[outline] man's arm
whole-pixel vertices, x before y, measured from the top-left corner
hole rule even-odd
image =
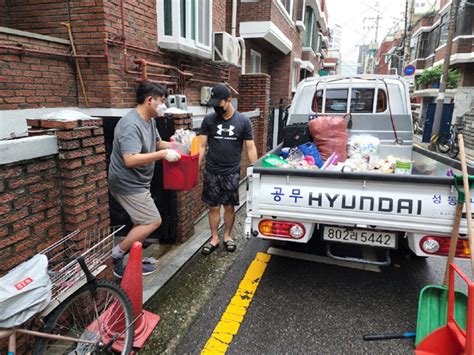
[[[156,151],[158,152],[147,153],[127,154],[123,154],[124,163],[127,168],[133,168],[143,166],[151,163],[165,158],[167,154],[167,150]]]
[[[166,141],[160,140],[160,141],[156,143],[156,147],[157,151],[160,150],[164,149],[168,149],[171,148],[171,143]]]
[[[254,140],[245,140],[245,143],[249,159],[251,164],[252,164],[258,159],[256,146],[255,145]]]
[[[199,135],[200,143],[200,149],[199,154],[200,152],[199,159],[199,166],[200,166],[206,152],[208,137],[205,135],[201,135],[203,134]]]

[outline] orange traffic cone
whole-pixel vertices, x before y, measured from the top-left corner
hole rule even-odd
[[[135,242],[131,248],[129,258],[120,287],[126,292],[130,299],[133,307],[133,311],[135,322],[135,327],[133,347],[139,349],[143,346],[146,340],[149,336],[160,320],[160,316],[142,309],[143,299],[142,276],[142,244],[139,242]],[[120,352],[120,341],[114,343],[113,349]]]

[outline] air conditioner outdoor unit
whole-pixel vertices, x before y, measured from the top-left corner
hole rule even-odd
[[[207,105],[208,101],[210,100],[212,87],[202,86],[204,87],[201,87],[200,103],[203,105]]]
[[[214,32],[214,41],[213,60],[216,62],[229,64],[237,66],[239,63],[240,54],[241,54],[240,46],[237,39],[228,33],[226,32]]]

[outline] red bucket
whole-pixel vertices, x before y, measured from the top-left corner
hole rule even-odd
[[[162,161],[163,165],[163,188],[166,190],[189,190],[196,186],[198,180],[199,162],[199,154],[191,155],[184,155],[182,154],[180,159],[176,162],[169,162],[165,160]]]

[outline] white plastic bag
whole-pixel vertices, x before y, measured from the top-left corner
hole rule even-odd
[[[23,323],[37,313],[43,310],[50,303],[52,292],[52,285],[47,271],[48,261],[45,255],[39,254],[13,269],[7,274],[0,279],[0,328],[13,328]]]

